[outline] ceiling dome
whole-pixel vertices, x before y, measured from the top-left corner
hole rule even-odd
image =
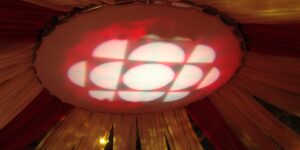
[[[242,53],[240,46],[240,41],[233,33],[232,28],[226,25],[218,18],[199,11],[194,8],[186,9],[161,5],[148,5],[135,4],[127,6],[115,6],[105,7],[91,12],[76,16],[66,23],[59,26],[49,35],[44,38],[40,48],[37,52],[37,57],[35,63],[37,73],[43,84],[50,92],[66,102],[82,108],[103,112],[133,113],[152,112],[160,111],[186,105],[192,102],[200,100],[227,82],[232,76],[240,64]]]

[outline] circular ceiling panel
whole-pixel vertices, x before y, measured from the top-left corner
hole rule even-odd
[[[109,6],[86,13],[78,15],[67,22],[58,26],[51,34],[44,38],[40,48],[37,52],[37,57],[34,64],[37,70],[37,74],[45,87],[54,95],[66,102],[82,108],[103,112],[133,113],[154,112],[181,106],[200,100],[227,82],[232,76],[240,64],[242,54],[239,40],[232,34],[232,29],[222,23],[217,17],[205,14],[196,9],[186,9],[160,5],[146,5],[133,4],[126,6]]]

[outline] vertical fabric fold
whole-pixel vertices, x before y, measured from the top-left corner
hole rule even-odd
[[[159,113],[147,114],[143,114],[137,115],[138,121],[138,127],[141,143],[142,149],[149,150],[157,149],[162,150],[167,149],[167,145],[166,140],[167,139],[169,145],[172,150],[178,149],[179,150],[201,150],[203,149],[198,138],[193,130],[192,126],[190,123],[186,110],[183,108],[178,108],[178,109],[166,111]]]
[[[265,85],[264,84],[248,78],[239,76],[240,77],[236,77],[233,81],[238,87],[242,88],[250,94],[259,98],[267,102],[268,103],[273,105],[287,112],[297,116],[300,117],[300,95],[283,90]]]
[[[136,130],[137,132],[136,123],[136,116],[134,115],[119,115],[115,114],[114,116],[113,114],[113,149],[116,150],[135,150],[136,148]]]
[[[232,126],[236,130],[238,134],[247,146],[251,149],[277,149],[277,145],[284,149],[296,150],[300,148],[300,137],[290,129],[274,117],[271,113],[266,110],[261,106],[249,95],[231,83],[229,83],[223,88],[218,91],[211,96],[212,102],[221,113],[224,117]]]
[[[72,107],[70,105],[63,103],[58,99],[50,95],[50,93],[44,90],[23,110],[8,124],[0,130],[0,149],[26,149],[27,144],[28,145],[42,136],[53,126],[66,114],[69,112]]]
[[[300,94],[300,82],[299,78],[300,72],[299,67],[300,69],[299,59],[293,58],[283,57],[279,57],[263,55],[255,53],[248,53],[244,65],[239,72],[238,76],[241,76],[246,77],[253,80],[264,83],[266,85],[273,87],[291,92],[291,93]]]
[[[183,108],[179,108],[177,109],[163,112],[161,119],[162,123],[164,126],[165,133],[171,149],[175,149],[182,150],[186,149],[193,150],[201,150],[203,149],[198,138],[193,130],[192,126],[190,123],[186,110]]]
[[[39,145],[37,149],[44,149],[48,150],[65,149],[104,149],[107,143],[108,138],[112,127],[112,116],[108,114],[100,113],[95,113],[80,109],[76,108],[57,126],[47,135]],[[103,139],[103,142],[99,141]]]
[[[300,64],[298,63],[300,60],[299,58],[294,58],[275,56],[270,56],[257,53],[253,52],[249,52],[244,63],[243,67],[235,78],[234,83],[252,95],[256,96],[277,107],[297,116],[300,116],[300,82],[299,78],[300,74]]]
[[[39,94],[42,89],[42,87],[36,78],[36,77],[31,65],[32,57],[32,50],[31,50],[35,43],[29,42],[19,42],[12,45],[3,47],[0,52],[0,98],[1,96],[0,103],[0,114],[3,114],[0,118],[0,129],[4,127],[7,124],[15,117]]]
[[[152,113],[154,114],[141,114],[137,115],[138,127],[139,134],[140,138],[141,146],[143,150],[155,150],[153,149],[162,150],[167,150],[167,145],[165,137],[163,124],[162,124],[160,119],[160,115],[156,113]]]
[[[186,109],[190,115],[193,121],[204,134],[214,145],[216,149],[223,150],[243,150],[247,149],[243,144],[238,138],[232,130],[219,113],[216,109],[211,103],[209,98],[205,98],[198,102],[188,105]]]

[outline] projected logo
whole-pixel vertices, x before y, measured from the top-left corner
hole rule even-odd
[[[181,100],[190,95],[193,91],[197,91],[214,83],[220,77],[220,70],[212,65],[216,57],[215,51],[211,48],[205,45],[195,45],[188,55],[179,45],[174,43],[159,41],[150,42],[130,50],[128,40],[113,39],[102,43],[93,50],[91,60],[82,60],[72,65],[67,72],[68,78],[75,84],[81,87],[88,89],[88,94],[93,98],[99,100],[104,100],[113,101],[117,99],[132,102],[148,102],[158,100],[165,102],[169,102]]]

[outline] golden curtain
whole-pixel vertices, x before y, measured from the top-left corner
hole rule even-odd
[[[195,0],[199,4],[204,4],[212,6],[227,14],[232,17],[236,20],[241,23],[261,23],[265,24],[284,23],[291,23],[300,22],[300,0],[263,0],[259,1],[255,0]]]
[[[34,43],[26,42],[21,42],[13,44],[3,46],[1,47],[0,60],[0,112],[1,115],[0,120],[0,129],[2,128],[15,117],[38,95],[42,88],[37,80],[34,72],[31,66],[32,62],[32,52],[33,54],[32,48],[34,45]]]
[[[113,149],[116,150],[135,150],[136,148],[136,130],[137,132],[136,125],[136,116],[134,115],[113,115]]]
[[[295,150],[300,148],[300,137],[276,118],[260,105],[255,100],[252,96],[256,96],[275,106],[295,115],[299,116],[300,110],[300,93],[299,84],[300,66],[298,58],[291,58],[278,56],[266,55],[253,52],[248,52],[242,68],[232,81],[220,89],[210,96],[211,100],[214,105],[221,113],[228,123],[249,149],[278,149],[278,145],[284,149]]]
[[[162,118],[162,122],[164,126],[165,130],[165,133],[171,149],[182,150],[201,150],[203,149],[196,135],[193,130],[189,120],[186,112],[184,108],[181,108],[177,109],[164,112],[161,116]]]
[[[236,20],[241,23],[291,23],[300,22],[300,0],[265,0],[261,1],[253,0],[238,0],[240,1],[234,0],[195,0],[196,3],[200,4],[204,4],[212,6],[218,9],[223,12],[227,13]],[[57,10],[67,11],[74,7],[80,7],[80,8],[88,6],[92,4],[100,4],[103,2],[100,0],[79,0],[81,1],[75,0],[24,0],[27,2]],[[120,0],[104,0],[102,1],[120,2]]]
[[[160,114],[156,113],[152,113],[154,114],[141,114],[137,116],[138,122],[138,127],[140,138],[141,146],[143,150],[151,150],[155,149],[160,150],[167,150],[167,145],[164,133],[164,127],[162,123],[161,122],[161,118]]]
[[[37,149],[49,150],[66,149],[86,149],[90,150],[95,149],[104,149],[109,136],[109,133],[112,127],[112,116],[108,114],[100,113],[94,113],[76,108],[56,127],[48,134],[40,144]],[[98,142],[102,139],[103,143]]]
[[[95,113],[83,110],[77,108],[72,111],[63,121],[51,130],[38,147],[38,149],[56,150],[57,149],[104,149],[107,143],[99,143],[99,141],[102,137],[107,142],[112,126],[113,128],[113,149],[120,150],[134,150],[136,146],[136,131],[138,130],[141,142],[142,149],[149,150],[159,149],[160,150],[167,149],[166,138],[170,144],[171,149],[182,150],[202,150],[200,142],[194,132],[188,118],[186,111],[182,108],[161,113],[129,115],[131,114],[122,115],[118,114]],[[139,125],[137,130],[136,123]]]
[[[140,137],[141,141],[142,149],[149,150],[155,150],[153,149],[162,150],[166,150],[167,148],[166,137],[167,139],[171,150],[201,150],[203,149],[201,145],[199,140],[194,132],[189,120],[187,113],[184,108],[179,108],[177,109],[171,110],[159,113],[148,114],[144,114],[138,115],[138,125]]]
[[[248,52],[244,65],[240,71],[239,75],[235,77],[234,83],[240,87],[245,89],[249,93],[262,99],[269,103],[290,113],[300,117],[300,79],[299,81],[300,74],[300,58],[294,58],[275,56],[265,55],[252,52]]]
[[[225,87],[219,90],[210,96],[212,102],[216,108],[220,111],[224,118],[241,139],[249,149],[278,149],[278,145],[284,149],[295,150],[300,149],[300,137],[290,129],[277,119],[254,100],[249,94],[242,90],[233,83],[228,83]]]

